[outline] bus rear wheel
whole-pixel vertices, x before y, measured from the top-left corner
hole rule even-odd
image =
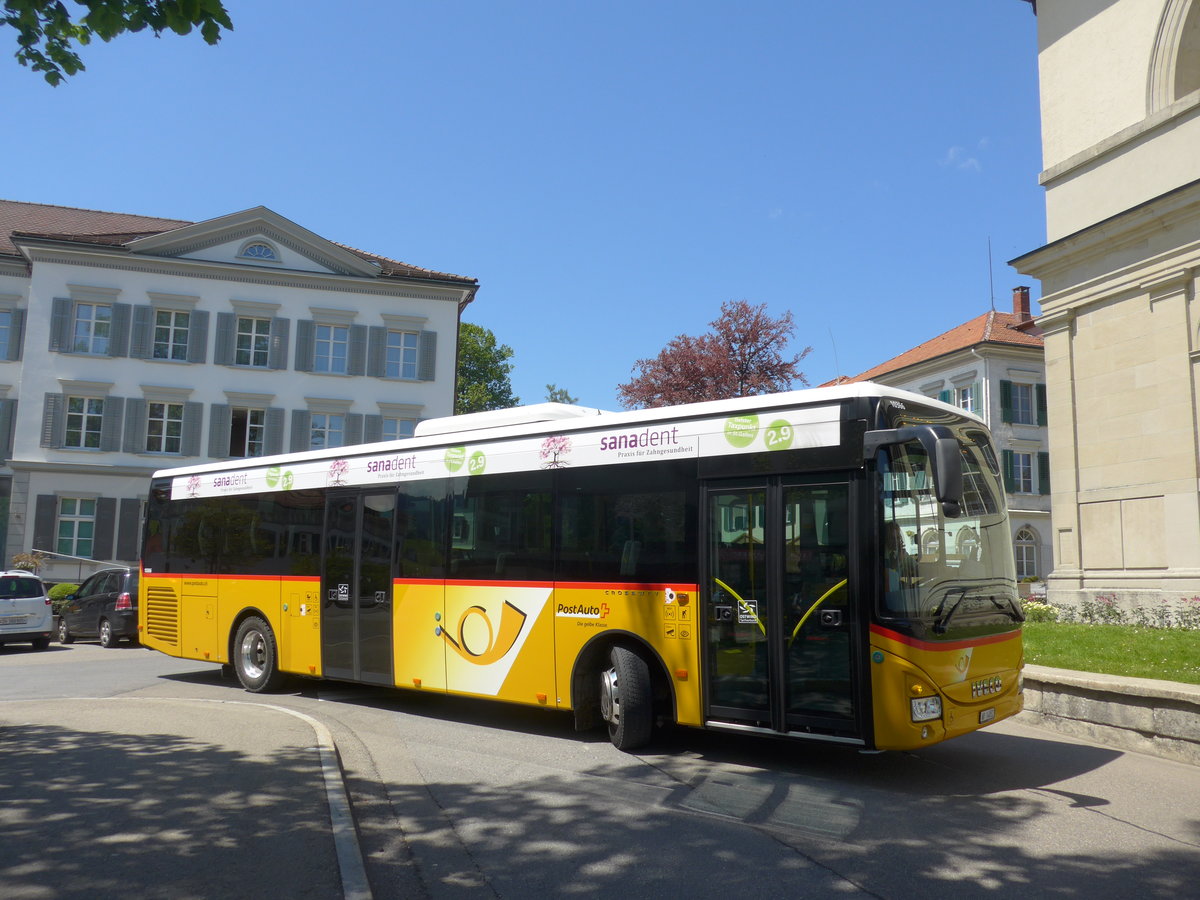
[[[233,665],[241,684],[249,692],[260,693],[278,690],[284,684],[286,677],[279,669],[275,637],[269,625],[259,617],[249,617],[240,624],[235,637],[233,649]]]
[[[642,746],[649,742],[653,723],[652,686],[648,666],[644,659],[626,647],[614,646],[610,654],[610,666],[601,671],[600,698],[601,714],[608,726],[610,740],[617,749],[628,751]]]

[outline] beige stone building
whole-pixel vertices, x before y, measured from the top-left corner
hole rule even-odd
[[[1196,303],[1200,269],[1200,0],[1042,0],[1036,3],[1047,235],[1046,245],[1012,261],[1018,271],[1039,279],[1047,372],[1055,569],[1049,580],[1050,600],[1062,602],[1108,594],[1140,604],[1200,595],[1200,306]]]

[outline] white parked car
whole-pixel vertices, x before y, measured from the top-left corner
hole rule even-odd
[[[39,577],[27,571],[15,570],[0,573],[0,646],[7,643],[32,643],[34,649],[43,650],[48,648],[53,630],[51,602],[47,595],[45,585]]]

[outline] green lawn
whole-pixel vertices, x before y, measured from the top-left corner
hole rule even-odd
[[[1200,684],[1200,631],[1174,628],[1156,629],[1125,625],[1065,624],[1054,622],[1026,622],[1023,627],[1026,663],[1072,670]]]

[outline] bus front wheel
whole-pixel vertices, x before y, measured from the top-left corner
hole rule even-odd
[[[259,617],[250,617],[243,621],[237,631],[233,648],[233,664],[240,682],[247,691],[258,693],[274,691],[283,685],[285,676],[278,667],[276,643],[273,632],[268,624]]]
[[[626,647],[614,646],[610,654],[610,665],[601,672],[600,697],[601,716],[608,725],[610,740],[617,749],[628,751],[644,745],[649,741],[653,723],[652,686],[648,666],[644,659]]]

